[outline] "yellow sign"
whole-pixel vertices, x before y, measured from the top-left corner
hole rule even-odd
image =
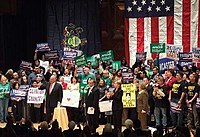
[[[136,107],[136,91],[137,89],[135,85],[133,84],[122,84],[121,89],[122,87],[123,93],[122,100],[123,104],[123,108],[132,108]]]

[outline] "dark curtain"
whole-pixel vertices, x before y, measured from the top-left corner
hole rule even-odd
[[[9,68],[13,68],[11,69],[17,70],[19,69],[19,65],[22,59],[23,60],[32,62],[33,60],[34,51],[36,47],[36,43],[46,42],[47,40],[47,35],[46,10],[46,1],[44,0],[18,0],[16,4],[17,9],[15,14],[8,14],[10,13],[0,15],[0,70],[3,70],[4,72]]]
[[[54,49],[62,49],[63,47],[62,43],[63,35],[63,31],[65,27],[66,26],[70,23],[72,23],[78,27],[82,27],[83,28],[83,32],[81,34],[81,38],[86,38],[88,42],[87,43],[87,44],[83,46],[79,46],[78,49],[83,50],[84,54],[91,55],[97,53],[101,50],[100,35],[100,0],[48,0],[47,5],[48,9],[47,24],[47,30],[48,42],[51,48]]]

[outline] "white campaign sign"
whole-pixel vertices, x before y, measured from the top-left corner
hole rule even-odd
[[[72,107],[77,108],[79,107],[79,103],[80,95],[79,90],[71,90],[73,91],[69,90],[63,90],[63,96],[61,105],[64,106]]]

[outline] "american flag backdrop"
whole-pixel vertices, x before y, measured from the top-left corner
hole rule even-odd
[[[179,46],[183,46],[183,52],[188,52],[192,51],[192,47],[200,47],[200,17],[199,19],[200,9],[199,11],[200,4],[199,0],[125,0],[125,50],[127,62],[131,65],[135,64],[136,56],[136,52],[147,52],[147,58],[152,57],[150,50],[150,43],[163,43],[175,45]]]

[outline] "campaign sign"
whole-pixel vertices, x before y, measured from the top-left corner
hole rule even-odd
[[[79,103],[80,95],[79,90],[63,90],[63,96],[61,105],[64,106],[78,108],[79,107]]]
[[[45,59],[48,60],[59,60],[59,55],[57,50],[52,50],[46,53],[45,54]]]
[[[184,66],[189,66],[193,64],[194,63],[190,60],[179,60],[178,63],[179,65]]]
[[[137,61],[142,60],[146,60],[147,52],[143,52],[141,53],[137,52],[136,55],[136,59]]]
[[[164,59],[159,59],[159,65],[160,73],[162,73],[167,69],[168,69],[169,66],[173,66],[174,68],[175,64],[175,61],[173,59],[167,58],[162,58]]]
[[[87,62],[86,57],[85,55],[83,55],[75,57],[75,66],[76,64],[79,68],[79,66],[82,66],[86,65]]]
[[[44,98],[45,96],[46,90],[40,90],[37,88],[29,88],[27,99],[27,103],[34,104],[38,104],[43,103]]]
[[[193,56],[191,52],[179,52],[179,60],[191,60],[192,61]]]
[[[102,61],[110,61],[114,59],[113,51],[111,50],[106,51],[100,52],[100,57]]]
[[[150,44],[150,53],[165,53],[165,47],[166,49],[165,44],[166,43],[154,43]]]
[[[74,61],[74,59],[77,55],[78,53],[75,51],[64,51],[63,54],[63,59],[66,60]]]
[[[20,69],[30,70],[31,66],[32,68],[32,63],[26,61],[22,61],[20,65]]]
[[[200,48],[192,48],[193,58],[193,62],[200,63]]]
[[[179,52],[181,52],[183,48],[183,46],[182,45],[178,45],[166,44],[166,57],[169,58],[177,60],[179,56]]]
[[[48,43],[42,43],[38,44],[35,45],[37,45],[36,50],[39,51],[43,52],[44,51],[50,51],[51,50],[49,46],[48,47]]]

